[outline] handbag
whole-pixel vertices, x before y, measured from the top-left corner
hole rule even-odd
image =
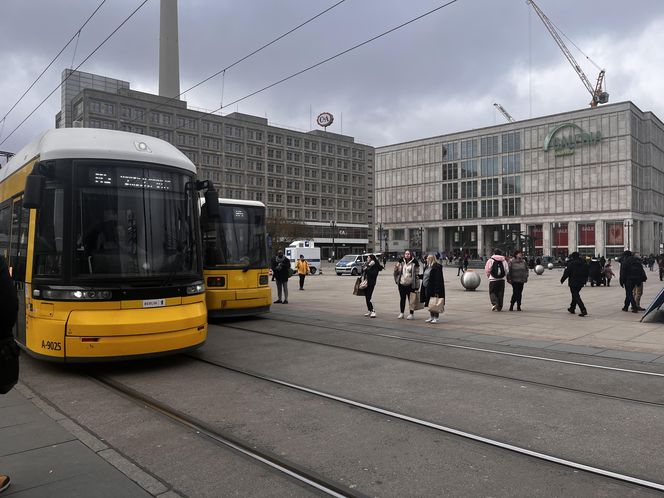
[[[444,313],[445,298],[439,297],[430,297],[428,308],[430,312],[435,313]]]
[[[411,292],[409,295],[409,300],[410,310],[420,310],[424,308],[424,303],[420,301],[418,292]]]
[[[360,296],[364,296],[366,291],[366,288],[361,288],[360,286],[362,282],[362,278],[358,277],[354,285],[353,295]]]
[[[19,371],[19,349],[13,337],[7,337],[9,338],[0,339],[0,394],[6,394],[15,386],[18,381]]]

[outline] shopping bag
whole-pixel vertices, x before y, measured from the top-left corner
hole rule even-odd
[[[424,308],[424,303],[421,302],[419,298],[419,293],[417,292],[411,292],[409,295],[409,309],[412,310],[420,310]]]
[[[431,297],[429,300],[428,310],[433,313],[444,313],[445,298],[437,297]]]
[[[362,281],[362,277],[358,277],[354,285],[353,295],[360,296],[364,296],[366,291],[366,289],[360,287]]]

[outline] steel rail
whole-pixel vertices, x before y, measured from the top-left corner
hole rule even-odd
[[[432,422],[376,406],[346,398],[264,375],[248,370],[235,367],[218,362],[194,356],[190,356],[198,361],[231,371],[256,378],[265,381],[328,399],[376,413],[460,437],[545,461],[578,470],[659,491],[664,491],[664,484],[596,467],[514,445]]]
[[[106,377],[90,374],[96,381],[113,391],[117,391],[132,401],[160,414],[173,421],[222,446],[228,447],[240,453],[323,493],[336,498],[365,498],[366,495],[350,489],[315,473],[307,470],[294,463],[289,462],[265,451],[260,451],[250,447],[234,437],[215,430],[207,424],[191,416],[185,414],[138,391],[119,382]]]

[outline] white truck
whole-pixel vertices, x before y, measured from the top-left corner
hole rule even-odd
[[[321,253],[320,248],[314,246],[314,242],[309,240],[300,240],[292,242],[288,247],[285,248],[284,255],[291,261],[291,272],[296,273],[296,262],[300,257],[300,255],[304,256],[309,265],[311,274],[315,274],[319,271],[321,263]]]

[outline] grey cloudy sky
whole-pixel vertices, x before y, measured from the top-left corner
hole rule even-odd
[[[492,104],[499,101],[517,120],[587,107],[591,97],[538,17],[522,0],[459,0],[451,5],[412,24],[311,71],[223,110],[224,114],[236,111],[267,117],[271,123],[303,130],[311,129],[311,116],[327,110],[336,116],[330,131],[354,136],[358,141],[378,146],[504,122]],[[612,102],[629,100],[664,119],[664,103],[661,97],[664,80],[664,5],[660,0],[538,0],[538,5],[567,36],[606,71],[606,86]],[[180,71],[182,91],[337,2],[333,0],[179,0]],[[223,84],[224,105],[445,3],[441,0],[347,0],[328,13],[227,72]],[[0,5],[0,120],[99,4],[101,0],[1,0]],[[149,0],[80,70],[129,81],[133,89],[154,93],[158,92],[158,54],[159,0]],[[59,84],[62,69],[76,66],[140,4],[142,0],[108,0],[80,35],[75,51],[73,43],[1,125],[0,142]],[[41,132],[52,127],[61,102],[58,90],[25,124],[0,146],[0,150],[16,151]],[[191,107],[213,110],[222,104],[222,80],[219,76],[183,97]],[[567,43],[593,85],[599,70]]]

